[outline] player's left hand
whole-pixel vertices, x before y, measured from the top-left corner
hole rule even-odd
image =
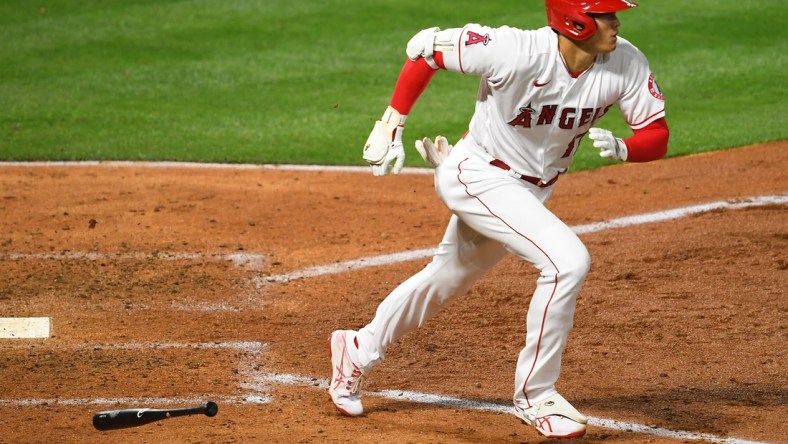
[[[439,135],[436,138],[434,143],[428,136],[415,142],[415,147],[425,161],[432,166],[436,167],[442,163],[453,147],[454,146],[450,145],[445,137]]]
[[[589,138],[594,141],[593,146],[600,150],[600,156],[604,158],[611,158],[626,161],[628,153],[626,144],[623,140],[614,136],[611,131],[599,128],[591,128],[589,131]]]

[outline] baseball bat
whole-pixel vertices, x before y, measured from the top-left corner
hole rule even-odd
[[[209,417],[215,416],[218,411],[218,405],[210,401],[200,407],[186,408],[164,409],[138,408],[97,412],[93,418],[93,424],[96,429],[102,431],[134,427],[172,417],[200,414],[204,414]]]

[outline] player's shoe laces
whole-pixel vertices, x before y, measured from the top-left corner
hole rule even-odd
[[[587,417],[578,412],[573,406],[560,395],[556,393],[529,408],[522,408],[515,403],[515,415],[525,423],[535,427],[542,435],[553,438],[572,438],[584,436],[586,429]]]
[[[332,376],[329,387],[329,394],[338,411],[347,416],[358,416],[363,414],[363,409],[360,392],[364,379],[363,375],[357,365],[353,363],[349,356],[346,341],[348,334],[354,332],[345,330],[336,330],[329,337],[329,350],[332,366]]]

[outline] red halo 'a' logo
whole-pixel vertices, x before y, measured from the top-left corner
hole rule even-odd
[[[664,100],[664,96],[658,86],[653,73],[651,73],[648,80],[648,84],[649,92],[656,98],[660,100]]]
[[[482,35],[472,31],[468,31],[468,38],[465,43],[465,46],[468,46],[476,44],[481,43],[486,47],[491,40],[489,34]]]

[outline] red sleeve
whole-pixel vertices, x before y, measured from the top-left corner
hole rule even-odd
[[[634,134],[630,137],[624,140],[627,146],[627,162],[646,162],[656,160],[664,157],[667,151],[669,136],[669,131],[667,123],[664,117],[663,117],[640,129],[634,130]]]
[[[416,102],[425,89],[436,72],[422,57],[414,61],[407,59],[399,75],[390,103],[390,105],[402,115],[408,115]],[[436,52],[433,57],[439,67],[444,68],[442,53]]]

